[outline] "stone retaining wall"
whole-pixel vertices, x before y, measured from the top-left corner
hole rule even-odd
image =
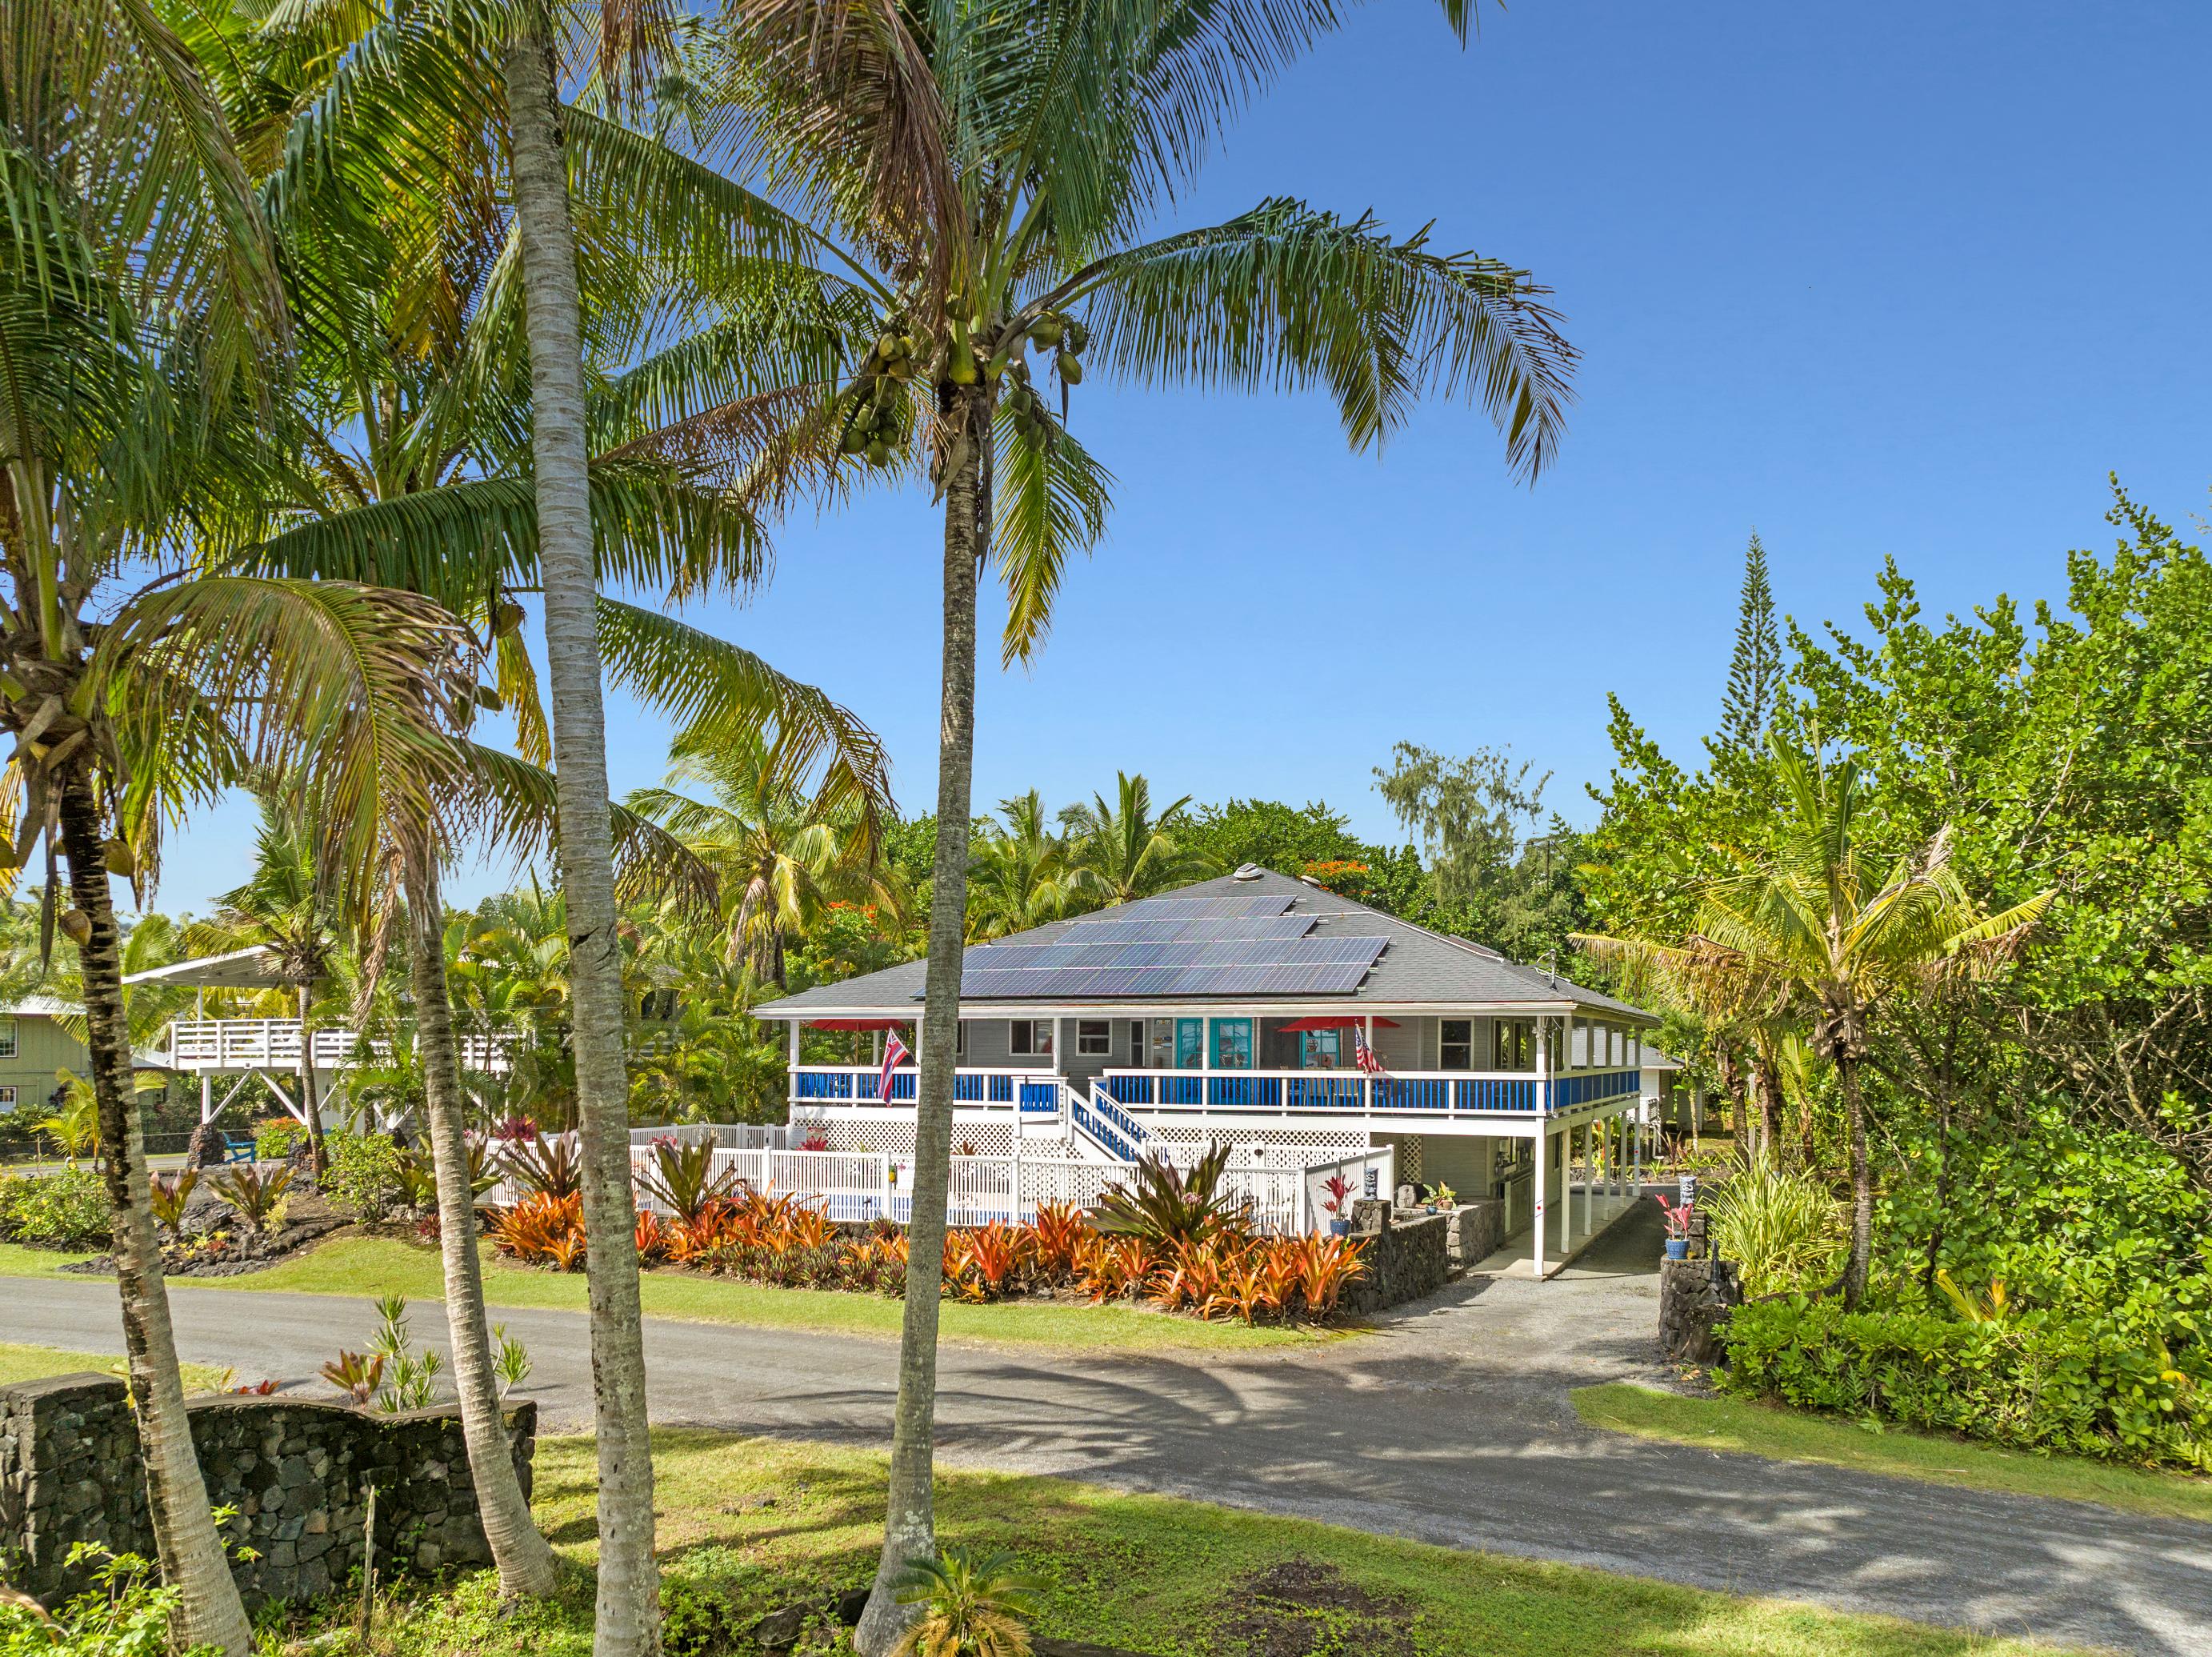
[[[1454,1270],[1470,1270],[1503,1247],[1505,1233],[1505,1203],[1500,1198],[1480,1198],[1461,1204],[1448,1214],[1448,1256]]]
[[[1359,1242],[1366,1275],[1346,1288],[1342,1303],[1352,1314],[1367,1314],[1422,1297],[1443,1286],[1452,1271],[1448,1243],[1452,1216],[1443,1214],[1395,1217],[1379,1202],[1371,1208],[1364,1203],[1356,1205],[1354,1240]]]
[[[248,1605],[312,1599],[342,1586],[362,1564],[366,1489],[373,1482],[378,1491],[375,1541],[379,1572],[429,1572],[489,1564],[456,1405],[392,1415],[332,1403],[270,1398],[212,1397],[191,1400],[187,1413],[211,1504],[239,1510],[226,1535],[260,1556],[234,1566]],[[62,1564],[77,1540],[154,1556],[136,1422],[118,1379],[77,1374],[0,1389],[0,1578],[52,1605],[87,1586],[82,1571],[67,1572]],[[507,1410],[517,1470],[528,1493],[534,1449],[536,1405],[525,1401]]]

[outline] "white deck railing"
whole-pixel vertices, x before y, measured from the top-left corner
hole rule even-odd
[[[742,1181],[758,1193],[793,1196],[842,1222],[862,1222],[885,1216],[902,1225],[912,1218],[913,1160],[871,1153],[787,1150],[769,1145],[722,1145],[745,1130],[720,1128],[710,1165],[714,1177]],[[1079,1161],[1062,1156],[954,1156],[948,1177],[948,1223],[973,1228],[997,1220],[1017,1224],[1032,1220],[1042,1203],[1094,1206],[1110,1185],[1133,1179],[1132,1165]],[[1225,1187],[1250,1202],[1255,1227],[1272,1234],[1296,1234],[1315,1228],[1316,1208],[1306,1200],[1304,1169],[1234,1165],[1223,1175]],[[634,1198],[639,1207],[665,1215],[667,1207],[652,1195],[644,1177],[653,1168],[656,1152],[650,1142],[632,1143]],[[513,1204],[526,1194],[522,1185],[507,1179],[478,1200],[491,1207]]]
[[[298,1019],[177,1020],[171,1023],[167,1035],[166,1060],[170,1068],[193,1072],[240,1072],[259,1069],[291,1073],[301,1068],[301,1025]],[[343,1070],[356,1064],[361,1039],[351,1030],[318,1026],[313,1032],[313,1060],[316,1069]],[[457,1038],[463,1067],[488,1072],[506,1068],[508,1037],[461,1033]],[[372,1039],[369,1050],[380,1057],[389,1053],[389,1043]]]

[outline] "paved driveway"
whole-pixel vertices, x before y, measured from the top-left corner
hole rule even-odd
[[[945,1348],[940,1404],[943,1453],[951,1462],[1052,1473],[1331,1520],[1388,1533],[1939,1622],[2176,1657],[2212,1654],[2212,1526],[1645,1442],[1581,1427],[1566,1395],[1571,1386],[1654,1373],[1656,1213],[1626,1221],[1559,1280],[1467,1282],[1395,1316],[1376,1336],[1309,1352],[1172,1359],[1070,1357],[973,1345]],[[887,1441],[896,1353],[886,1340],[653,1321],[647,1327],[651,1407],[656,1421],[872,1444]],[[281,1376],[308,1376],[342,1342],[358,1348],[375,1321],[367,1302],[186,1288],[173,1296],[183,1357]],[[102,1284],[0,1279],[8,1338],[119,1352],[112,1290]],[[499,1314],[536,1356],[532,1386],[554,1429],[588,1425],[590,1372],[580,1313],[509,1311]],[[435,1311],[419,1309],[417,1333],[434,1334]]]

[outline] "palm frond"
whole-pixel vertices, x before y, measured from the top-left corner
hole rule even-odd
[[[1549,465],[1563,436],[1577,353],[1558,332],[1556,316],[1526,273],[1474,254],[1431,252],[1425,230],[1401,242],[1389,238],[1371,215],[1348,222],[1287,198],[1273,198],[1237,219],[1109,255],[1056,290],[1054,303],[1087,302],[1096,358],[1141,383],[1183,382],[1249,390],[1327,387],[1356,448],[1378,445],[1404,421],[1414,399],[1425,393],[1480,402],[1504,435],[1510,464],[1530,479]]]
[[[1009,612],[1001,643],[1003,661],[1028,660],[1043,641],[1068,559],[1078,551],[1089,552],[1103,536],[1110,503],[1111,474],[1065,429],[1041,414],[1037,424],[1025,428],[1001,407],[997,415],[994,483],[995,523],[992,551],[1009,595]]]

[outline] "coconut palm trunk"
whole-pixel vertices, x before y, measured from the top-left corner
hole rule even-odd
[[[1855,1309],[1866,1292],[1870,1273],[1873,1228],[1874,1196],[1867,1124],[1856,1054],[1841,1047],[1831,1052],[1845,1104],[1852,1196],[1852,1215],[1849,1252],[1843,1280],[1844,1303],[1847,1310]]]
[[[550,56],[544,40],[526,29],[504,51],[512,143],[512,186],[520,247],[533,391],[532,442],[558,822],[558,863],[567,909],[594,1388],[599,1548],[594,1657],[631,1657],[659,1651],[659,1596],[623,1049],[625,1016],[614,881],[588,476],[579,281]]]
[[[446,1305],[466,1447],[483,1523],[505,1597],[548,1597],[556,1588],[554,1554],[534,1523],[515,1468],[495,1374],[484,1299],[465,1132],[465,1113],[446,966],[440,881],[434,853],[408,855],[404,876],[410,922],[410,979],[416,1006],[417,1049],[425,1085],[427,1124],[435,1170]]]
[[[152,1526],[162,1576],[182,1594],[173,1634],[179,1648],[214,1645],[229,1657],[251,1657],[252,1635],[214,1520],[191,1433],[167,1296],[131,1070],[131,1051],[123,1002],[120,936],[109,892],[99,810],[88,769],[79,763],[60,779],[59,816],[74,903],[89,919],[90,931],[80,949],[88,1063],[101,1132],[100,1165],[110,1209],[130,1385],[136,1409]]]
[[[314,1030],[311,1015],[313,990],[312,981],[299,985],[298,998],[301,1048],[300,1084],[301,1092],[301,1104],[313,1176],[319,1185],[327,1172],[320,1098],[314,1060]]]
[[[991,419],[986,396],[955,389],[947,421],[957,435],[948,465],[944,541],[940,736],[935,841],[915,1121],[915,1157],[884,1544],[869,1600],[854,1641],[861,1657],[886,1657],[915,1611],[896,1602],[892,1585],[910,1563],[933,1557],[933,1416],[970,827],[974,733],[978,563],[990,512],[981,460]]]

